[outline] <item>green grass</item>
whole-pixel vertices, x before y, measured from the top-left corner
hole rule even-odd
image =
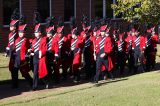
[[[0,53],[0,67],[7,67],[8,65],[9,57],[5,57],[4,54]]]
[[[4,54],[0,53],[0,81],[7,80],[11,79],[10,72],[8,68],[9,62],[9,57],[5,57]],[[20,79],[24,79],[21,77],[20,75]]]
[[[22,94],[22,95],[11,98],[5,99],[0,101],[0,105],[15,106],[45,106],[43,105],[50,106],[159,106],[160,104],[160,73],[159,73],[155,71],[155,72],[146,73],[122,79],[119,81],[110,83],[104,82],[101,86],[97,87],[92,84],[89,84],[89,83],[71,87],[58,88],[52,89],[33,92],[30,92]]]
[[[4,57],[3,54],[0,54],[0,81],[5,80],[11,79],[10,78],[10,76],[9,71],[7,67],[8,67],[9,58],[8,57]]]
[[[150,72],[136,75],[128,77],[122,79],[118,79],[117,78],[115,82],[108,81],[102,82],[101,83],[99,87],[97,87],[90,83],[81,84],[81,85],[72,86],[55,88],[47,90],[43,90],[32,92],[23,92],[20,94],[16,96],[7,98],[0,100],[0,106],[160,106],[160,73],[157,71],[153,71],[155,72]],[[6,68],[1,68],[0,71],[0,79],[1,81],[9,78],[10,74],[7,70],[9,70]],[[17,90],[13,90],[9,92],[13,92]],[[4,86],[6,85],[0,85],[0,87]],[[8,93],[7,90],[6,93]]]

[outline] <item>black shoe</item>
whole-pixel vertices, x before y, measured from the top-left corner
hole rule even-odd
[[[105,76],[104,75],[103,80],[107,80],[107,76]]]
[[[112,74],[111,79],[111,80],[115,80],[115,78]]]
[[[94,81],[95,84],[98,84],[98,81]]]
[[[36,91],[37,89],[38,88],[34,87],[30,90],[32,91]]]
[[[49,89],[49,84],[46,84],[45,87],[45,89]]]
[[[95,77],[93,83],[96,84],[98,84],[98,81]]]
[[[31,88],[33,86],[33,82],[30,82],[29,85]]]
[[[63,76],[62,79],[62,81],[67,81],[67,76]]]
[[[80,78],[76,76],[75,77],[73,81],[75,83],[79,83],[80,82]]]
[[[55,83],[56,85],[60,84],[60,80],[55,80]]]
[[[94,83],[98,83],[98,80],[100,79],[96,78],[96,75],[94,78]]]
[[[13,85],[12,88],[13,89],[17,89],[19,87],[17,85]]]

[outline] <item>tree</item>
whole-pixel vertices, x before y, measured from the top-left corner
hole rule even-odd
[[[114,11],[116,16],[119,16],[117,15],[122,14],[122,17],[123,19],[128,21],[129,22],[133,22],[135,19],[140,21],[142,23],[151,23],[155,24],[158,23],[160,16],[160,0],[117,0],[117,3],[116,4],[112,4],[112,8]]]

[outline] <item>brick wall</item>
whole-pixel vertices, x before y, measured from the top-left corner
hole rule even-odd
[[[3,0],[0,0],[0,52],[4,51],[5,49],[5,45],[7,45],[8,39],[8,34],[7,36],[8,30],[8,29],[3,27],[3,7],[2,3],[3,5]]]
[[[56,17],[60,16],[64,17],[64,0],[52,0],[52,15],[54,15]]]
[[[23,1],[22,4],[22,13],[26,18],[26,22],[28,26],[27,28],[27,32],[26,36],[29,37],[33,36],[31,35],[33,32],[34,27],[33,24],[33,17],[34,13],[33,15],[34,12],[37,8],[37,0],[21,0]]]
[[[31,37],[33,34],[33,13],[34,11],[37,7],[37,0],[22,0],[22,14],[24,14],[25,15],[27,19],[26,19],[28,27],[27,28],[27,32],[26,36],[29,37]],[[8,41],[8,39],[9,27],[3,27],[2,22],[3,24],[3,0],[0,0],[0,49],[1,47],[0,52],[4,52],[5,50],[5,46],[7,45]],[[90,0],[77,0],[77,2],[76,7],[77,5],[76,11],[77,9],[76,13],[77,21],[79,26],[81,26],[81,18],[83,14],[85,14],[89,16],[90,12],[90,4],[89,6]],[[56,17],[60,16],[64,17],[64,0],[52,0],[52,15],[54,15]],[[70,31],[69,24],[65,24],[65,26],[68,26],[65,28],[65,32],[68,33]],[[92,13],[92,17],[94,17],[94,5],[92,4]],[[92,2],[93,4],[94,2],[94,0],[92,0]]]

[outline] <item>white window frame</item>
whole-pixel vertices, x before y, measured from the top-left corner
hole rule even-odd
[[[50,14],[49,14],[51,18],[52,14],[52,0],[49,1],[50,5]]]
[[[20,16],[22,13],[22,0],[19,0],[19,6]]]
[[[74,16],[76,19],[77,9],[76,11],[77,7],[77,0],[74,0]],[[64,24],[70,24],[70,21],[65,21]]]
[[[20,16],[22,13],[22,0],[19,0],[19,6]],[[10,25],[3,25],[4,28],[6,28],[10,27]]]
[[[106,0],[103,0],[103,18],[106,18]]]

